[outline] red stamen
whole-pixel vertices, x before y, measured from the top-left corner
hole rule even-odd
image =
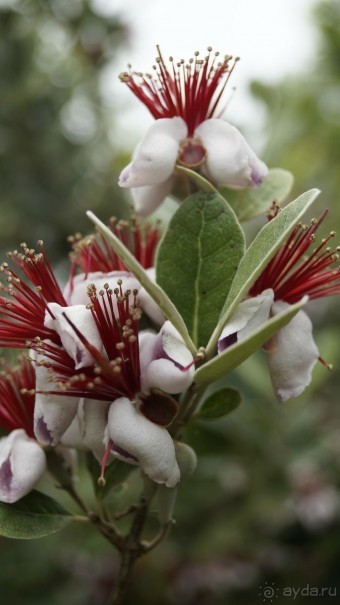
[[[22,244],[25,253],[14,252],[7,254],[13,263],[19,268],[30,283],[30,285],[26,284],[5,262],[1,265],[0,270],[6,277],[8,285],[0,284],[0,288],[7,296],[0,296],[0,346],[7,347],[26,348],[26,340],[31,340],[37,337],[44,339],[49,339],[60,344],[60,340],[55,331],[45,327],[44,322],[46,310],[50,313],[47,303],[56,302],[63,306],[67,305],[45,253],[43,243],[39,240],[38,245],[40,250],[39,254],[28,248],[26,244]]]
[[[323,358],[319,356],[318,359],[318,361],[324,365],[327,369],[331,371],[332,369],[333,371],[333,365],[326,362]]]
[[[100,487],[104,487],[106,482],[104,476],[108,459],[110,454],[113,443],[113,441],[109,440],[108,444],[105,450],[101,463],[101,474],[98,480],[98,484]]]
[[[127,267],[100,233],[81,239],[80,233],[70,238],[73,250],[71,254],[72,265],[71,270],[71,290],[72,288],[72,280],[76,272],[77,268],[84,272],[86,278],[89,273],[99,271],[104,273],[108,273],[114,271],[128,271]],[[112,218],[109,225],[111,230],[124,244],[129,249],[144,268],[150,268],[154,263],[154,257],[159,238],[159,231],[157,227],[152,227],[149,223],[143,224],[137,219],[132,217],[130,222],[124,221],[117,222],[115,218]]]
[[[59,390],[52,389],[47,393],[80,397],[86,397],[110,402],[118,397],[125,396],[131,399],[140,391],[140,370],[138,332],[138,326],[141,313],[136,301],[130,306],[130,293],[126,292],[121,296],[120,291],[113,293],[107,283],[98,298],[95,286],[91,285],[89,289],[89,295],[91,302],[88,308],[94,318],[105,349],[105,356],[91,344],[68,317],[64,314],[66,320],[72,328],[82,344],[94,359],[95,365],[83,368],[78,371],[74,371],[74,362],[61,347],[37,340],[27,344],[46,358],[45,365],[51,366],[51,380],[58,386]]]
[[[170,118],[177,116],[182,117],[188,127],[188,136],[192,137],[198,125],[204,121],[215,116],[220,104],[221,98],[234,68],[239,58],[235,58],[231,64],[232,56],[226,54],[221,61],[217,62],[218,52],[213,55],[211,47],[208,48],[208,55],[203,59],[199,59],[199,53],[195,52],[195,58],[186,63],[182,60],[176,64],[171,56],[169,60],[171,68],[168,68],[157,45],[158,54],[154,68],[155,76],[130,71],[121,74],[120,78],[136,96],[148,109],[155,119]]]
[[[0,373],[0,426],[10,433],[13,430],[23,428],[30,437],[34,438],[33,425],[33,419],[35,396],[35,372],[31,362],[23,357],[20,357],[18,366],[14,369],[4,362],[1,363],[2,369]]]
[[[326,209],[318,220],[313,220],[309,228],[303,225],[297,226],[290,235],[287,241],[276,254],[261,274],[249,292],[249,296],[256,296],[269,287],[274,290],[275,300],[282,300],[292,304],[299,301],[305,294],[311,299],[314,299],[340,293],[340,274],[339,267],[334,267],[334,263],[339,260],[338,249],[332,250],[327,246],[330,239],[336,234],[332,231],[306,258],[304,255],[314,243],[316,231],[327,214]]]

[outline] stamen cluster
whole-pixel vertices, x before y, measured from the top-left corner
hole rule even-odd
[[[62,306],[67,305],[44,250],[43,241],[38,241],[39,252],[28,248],[24,242],[21,246],[24,252],[9,252],[8,256],[15,265],[20,269],[24,276],[32,285],[27,285],[5,261],[0,267],[0,272],[6,277],[7,285],[0,283],[0,289],[6,296],[0,296],[0,346],[7,347],[26,348],[26,340],[35,338],[48,339],[59,342],[54,331],[44,327],[44,319],[49,302],[56,302]]]
[[[256,296],[268,288],[273,289],[275,296],[275,300],[281,300],[291,304],[299,301],[306,294],[310,299],[314,299],[340,293],[340,275],[339,266],[334,266],[339,260],[340,247],[333,249],[326,244],[335,236],[335,232],[331,231],[328,237],[323,239],[320,244],[305,257],[306,252],[308,252],[316,240],[315,232],[327,214],[327,209],[318,220],[313,219],[309,227],[300,223],[292,232],[287,241],[276,254],[264,270],[249,292],[249,296]]]
[[[75,275],[76,269],[79,269],[87,275],[92,272],[101,271],[99,272],[108,273],[114,271],[128,271],[127,267],[106,240],[100,232],[83,238],[80,233],[70,237],[69,240],[72,246],[71,258],[72,264],[71,275]],[[142,224],[136,217],[132,217],[129,221],[121,220],[117,221],[116,217],[112,217],[108,225],[112,231],[130,251],[144,268],[147,269],[153,265],[156,247],[159,240],[159,229],[147,223]]]
[[[0,381],[0,426],[10,433],[13,430],[23,428],[30,437],[34,438],[33,427],[33,419],[35,396],[35,373],[31,361],[20,356],[18,366],[14,369],[9,365],[3,361],[1,362]]]
[[[121,280],[118,281],[119,287],[113,291],[107,283],[102,290],[98,291],[92,283],[88,288],[88,294],[90,301],[88,308],[96,323],[103,345],[105,353],[103,353],[90,343],[65,313],[65,318],[84,347],[92,356],[95,363],[78,371],[74,371],[74,363],[64,349],[39,340],[29,343],[30,347],[37,351],[44,359],[39,358],[38,362],[51,370],[51,382],[55,383],[59,390],[52,390],[48,393],[78,397],[84,397],[106,401],[112,401],[118,397],[124,396],[132,398],[140,391],[140,366],[138,336],[138,329],[141,313],[138,303],[136,290],[132,293],[128,290],[123,293]]]
[[[197,50],[187,64],[183,59],[175,64],[173,57],[169,57],[169,68],[163,58],[159,47],[157,47],[158,53],[156,63],[153,67],[154,75],[131,71],[131,67],[129,64],[129,71],[121,74],[120,78],[148,109],[155,119],[181,117],[187,124],[189,137],[193,136],[195,130],[199,124],[208,119],[215,117],[221,97],[233,70],[239,58],[226,55],[219,61],[220,52],[213,53],[212,48],[208,47],[208,55],[201,59]]]

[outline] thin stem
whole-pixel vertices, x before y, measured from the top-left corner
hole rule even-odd
[[[140,556],[146,552],[145,547],[140,541],[140,537],[143,530],[147,515],[149,502],[143,495],[136,510],[129,534],[125,537],[124,546],[122,550],[120,566],[116,588],[110,605],[121,605],[125,597],[127,590],[131,571],[135,562]]]
[[[166,538],[169,534],[173,525],[175,523],[173,519],[171,519],[171,520],[164,524],[159,532],[153,540],[149,542],[145,542],[143,543],[145,550],[146,554],[152,550]]]
[[[63,488],[71,497],[78,505],[81,509],[86,515],[86,517],[81,519],[86,519],[94,525],[105,539],[115,546],[121,551],[123,544],[123,537],[113,523],[108,522],[100,516],[88,510],[86,505],[80,496],[77,492],[74,487],[68,487]]]
[[[62,487],[78,505],[81,510],[88,516],[89,512],[86,505],[74,487],[66,486],[68,487]]]

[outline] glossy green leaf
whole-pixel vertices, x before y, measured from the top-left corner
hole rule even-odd
[[[205,420],[212,420],[220,418],[233,412],[240,404],[242,400],[240,392],[236,389],[232,388],[225,388],[211,394],[204,402],[200,410],[194,414],[194,418]]]
[[[210,354],[215,350],[218,338],[224,326],[238,304],[246,295],[250,288],[262,271],[266,266],[304,214],[314,201],[320,192],[318,189],[312,189],[302,195],[282,209],[278,215],[264,226],[250,245],[247,250],[241,261],[221,313],[219,321],[208,345],[208,354]]]
[[[240,221],[245,221],[262,214],[268,212],[273,201],[281,203],[285,200],[291,191],[294,180],[293,175],[288,171],[278,168],[270,169],[267,177],[259,187],[246,189],[239,191],[231,190],[224,187],[221,191],[222,195],[226,198],[235,211],[237,216]]]
[[[162,240],[157,254],[156,265],[157,282],[165,291],[183,318],[192,339],[196,346],[204,346],[208,341],[218,319],[244,251],[244,235],[233,211],[221,196],[211,193],[196,193],[188,198],[180,207],[172,218]]]
[[[15,503],[11,504],[0,503],[0,535],[10,538],[21,539],[36,539],[54,533],[68,525],[72,520],[72,515],[57,502],[50,497],[38,491],[34,490],[26,496]]]
[[[210,384],[222,377],[238,366],[250,356],[254,351],[258,349],[276,333],[280,329],[290,321],[294,316],[304,305],[308,301],[305,297],[302,301],[290,306],[283,312],[270,319],[245,339],[227,348],[222,354],[218,355],[197,370],[194,377],[194,381],[199,387]]]
[[[130,473],[134,470],[134,466],[119,460],[115,459],[106,467],[105,474],[105,485],[101,486],[97,483],[101,473],[101,469],[100,465],[92,453],[89,452],[86,457],[87,467],[91,476],[96,497],[101,500],[107,497],[112,489],[125,482]]]

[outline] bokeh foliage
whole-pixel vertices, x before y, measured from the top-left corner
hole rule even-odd
[[[102,89],[103,74],[125,37],[124,25],[116,18],[109,19],[96,14],[88,1],[76,0],[26,0],[13,3],[12,7],[0,8],[0,80],[1,94],[0,117],[0,160],[1,206],[0,237],[3,250],[14,243],[28,240],[31,244],[40,238],[48,240],[48,250],[55,258],[65,254],[65,239],[71,232],[90,229],[83,212],[87,209],[96,207],[106,217],[118,210],[121,197],[116,185],[117,179],[113,158],[118,149],[111,143],[115,115]]]
[[[288,603],[282,592],[283,587],[335,587],[340,595],[338,564],[340,553],[340,466],[338,386],[339,372],[330,376],[321,365],[315,370],[313,383],[304,396],[281,407],[275,404],[262,352],[257,353],[219,385],[239,388],[243,393],[243,403],[229,418],[207,422],[198,419],[185,435],[200,457],[199,467],[193,477],[180,488],[176,515],[177,523],[169,539],[159,549],[138,563],[127,605],[171,605],[178,602],[184,605],[240,605],[262,602],[260,587],[273,582],[281,591],[275,601],[278,605]],[[3,248],[15,240],[45,238],[56,259],[65,253],[64,237],[71,231],[88,228],[82,212],[87,207],[94,208],[103,219],[115,210],[113,200],[121,200],[115,184],[118,171],[113,159],[117,152],[108,134],[113,113],[100,94],[100,74],[124,38],[123,26],[115,19],[109,21],[95,14],[87,2],[63,1],[36,2],[32,0],[0,12],[0,73],[2,93],[0,151],[1,212],[0,237]],[[337,202],[340,185],[340,9],[338,1],[326,1],[319,4],[314,16],[321,35],[314,62],[297,78],[290,78],[274,87],[253,83],[253,93],[267,106],[268,163],[291,170],[295,176],[295,194],[318,185],[323,192],[321,201],[333,209],[329,229],[340,223],[340,210]],[[14,605],[102,605],[109,593],[116,562],[107,544],[80,526],[35,542],[0,540],[1,599]],[[311,305],[321,355],[339,366],[339,306],[326,303]],[[321,603],[335,603],[337,598],[324,596]],[[121,502],[126,497],[124,490],[114,496]],[[90,495],[91,486],[86,484],[83,495]],[[295,602],[308,602],[302,595]],[[67,497],[61,500],[69,508]]]

